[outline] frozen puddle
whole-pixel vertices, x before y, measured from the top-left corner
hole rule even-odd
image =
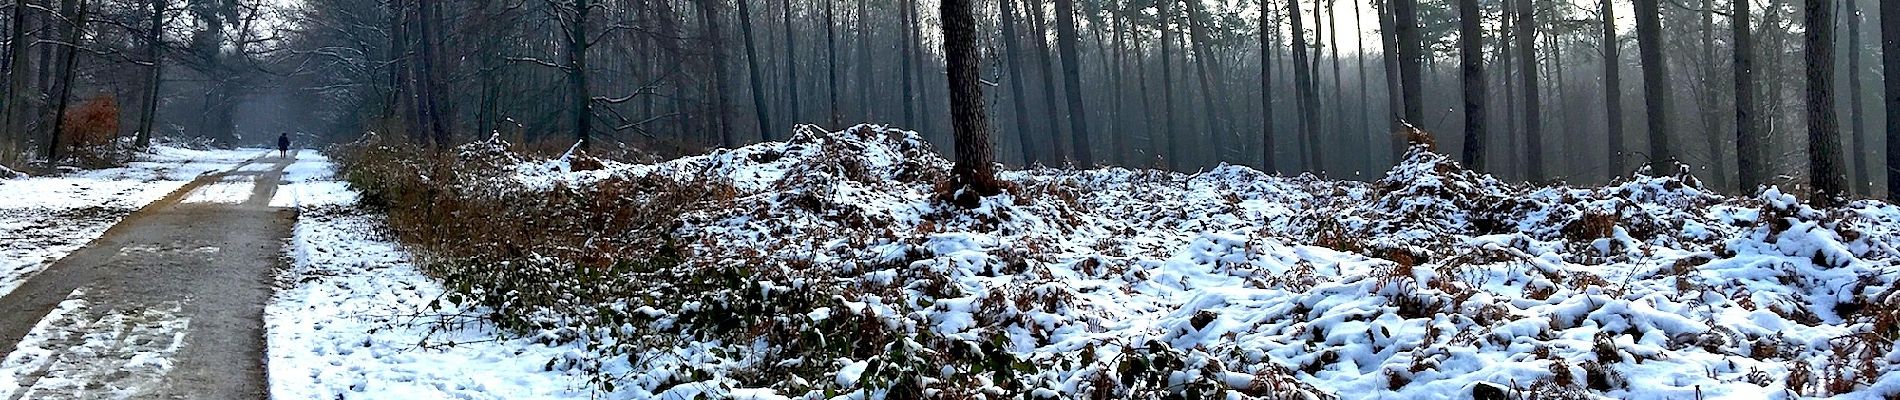
[[[189,204],[199,203],[238,204],[245,202],[251,197],[255,187],[255,176],[230,176],[219,182],[208,184],[194,190],[183,202]]]
[[[189,320],[182,317],[179,302],[164,302],[152,308],[109,310],[87,302],[84,290],[75,290],[28,333],[10,355],[0,363],[0,399],[77,399],[126,398],[159,385],[183,343]]]

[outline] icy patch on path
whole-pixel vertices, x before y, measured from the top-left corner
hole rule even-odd
[[[87,301],[83,290],[76,290],[29,333],[0,365],[0,394],[28,399],[71,399],[126,398],[160,384],[162,378],[172,367],[172,361],[183,343],[189,320],[181,317],[180,304],[171,301],[154,308],[110,310]]]

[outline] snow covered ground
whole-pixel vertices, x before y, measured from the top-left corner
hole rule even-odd
[[[421,274],[406,251],[378,232],[382,216],[356,207],[356,193],[331,177],[329,162],[317,159],[292,166],[272,205],[295,205],[300,215],[287,251],[293,260],[291,269],[281,274],[279,292],[265,311],[271,396],[280,399],[523,399],[590,398],[595,392],[583,376],[546,371],[551,360],[580,356],[573,347],[551,347],[526,340],[499,340],[502,335],[484,324],[457,324],[480,315],[437,301],[444,292],[440,284]]]
[[[496,191],[549,192],[655,180],[715,188],[694,211],[679,215],[668,244],[684,245],[685,263],[665,271],[609,277],[638,285],[637,294],[548,316],[539,335],[590,343],[604,373],[620,383],[613,397],[674,398],[699,393],[854,398],[913,394],[1046,397],[1304,397],[1464,399],[1481,392],[1540,398],[1874,398],[1899,395],[1900,296],[1894,295],[1900,208],[1866,200],[1836,209],[1813,210],[1778,190],[1732,198],[1701,189],[1691,178],[1641,177],[1602,187],[1526,187],[1466,171],[1441,155],[1416,150],[1381,181],[1357,182],[1270,176],[1245,167],[1227,166],[1191,174],[1109,168],[1083,171],[1043,169],[1003,173],[1015,189],[965,210],[941,200],[936,187],[949,167],[911,132],[864,128],[842,133],[801,132],[792,139],[660,163],[578,171],[562,160],[521,162],[500,179],[474,182]]]
[[[203,174],[229,170],[248,160],[265,154],[264,149],[197,150],[155,145],[151,152],[124,167],[86,171],[55,176],[12,179],[0,179],[0,297],[53,262],[98,237],[119,220],[152,202],[162,198]]]

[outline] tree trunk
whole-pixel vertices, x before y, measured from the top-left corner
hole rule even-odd
[[[27,130],[27,107],[31,100],[27,92],[29,83],[29,59],[31,47],[26,38],[27,7],[22,6],[25,2],[17,1],[13,9],[9,44],[11,43],[8,77],[6,109],[4,119],[7,136],[15,141],[23,141],[29,136]],[[14,149],[8,149],[7,158],[14,158]]]
[[[1268,0],[1261,0],[1259,17],[1260,33],[1261,68],[1260,73],[1261,89],[1262,119],[1261,138],[1262,142],[1260,167],[1263,172],[1272,173],[1278,172],[1275,164],[1274,117],[1272,75],[1273,77],[1273,45],[1270,41],[1269,27],[1276,25],[1268,11],[1271,6]]]
[[[1623,160],[1623,152],[1625,148],[1623,131],[1622,98],[1620,73],[1621,61],[1618,55],[1620,45],[1617,36],[1612,0],[1601,0],[1599,11],[1602,16],[1602,43],[1605,93],[1607,149],[1609,176],[1618,176],[1627,170]]]
[[[989,131],[979,74],[980,56],[975,44],[977,40],[976,21],[971,9],[970,0],[943,0],[940,4],[945,39],[944,46],[948,76],[953,131],[955,140],[956,158],[953,174],[960,183],[981,196],[1000,192],[1000,186],[994,176],[993,149],[990,144]]]
[[[433,0],[418,0],[418,27],[421,37],[418,43],[422,57],[417,63],[421,88],[418,96],[421,120],[436,152],[446,151],[451,145],[447,129],[441,116],[439,80],[437,76],[437,21]],[[585,22],[587,16],[588,0],[577,0],[577,19],[570,28],[569,61],[568,77],[574,122],[575,138],[582,148],[586,148],[589,142],[590,103],[585,72],[586,62]]]
[[[1736,141],[1739,187],[1745,194],[1753,194],[1765,181],[1766,171],[1760,164],[1765,159],[1767,139],[1759,136],[1759,118],[1756,114],[1755,86],[1753,74],[1752,39],[1750,17],[1750,1],[1732,1],[1733,11],[1731,15],[1734,42],[1733,69],[1735,89]]]
[[[87,21],[87,3],[83,0],[62,0],[61,13],[70,24],[63,31],[62,43],[68,47],[61,51],[57,81],[57,88],[54,100],[56,104],[50,123],[52,127],[46,155],[50,163],[59,161],[60,141],[63,135],[65,126],[63,119],[69,106],[77,59],[80,36]]]
[[[1702,0],[1700,13],[1701,21],[1701,49],[1702,54],[1700,59],[1701,71],[1697,79],[1697,86],[1699,106],[1698,114],[1702,120],[1709,153],[1708,163],[1710,168],[1713,181],[1723,186],[1728,181],[1726,165],[1722,142],[1723,135],[1719,134],[1720,117],[1717,103],[1715,86],[1712,80],[1717,74],[1715,55],[1714,26],[1713,22],[1715,13],[1713,0]]]
[[[1485,98],[1488,94],[1483,72],[1483,22],[1477,0],[1459,0],[1458,7],[1460,17],[1460,43],[1465,121],[1465,143],[1462,160],[1467,167],[1475,171],[1484,171],[1484,144],[1486,116]]]
[[[826,44],[828,71],[828,95],[830,112],[828,129],[842,129],[841,122],[841,112],[839,106],[839,74],[837,56],[834,2],[826,0],[825,6]]]
[[[911,35],[911,27],[910,13],[904,10],[898,10],[901,30],[900,54],[898,56],[900,62],[899,77],[902,89],[902,98],[903,122],[905,129],[924,130],[917,124],[915,106],[916,97],[912,79],[913,61],[911,48],[917,41]],[[910,8],[915,6],[908,0],[898,0],[899,7]]]
[[[1391,0],[1378,0],[1380,5],[1379,10],[1380,15],[1382,51],[1381,56],[1385,74],[1387,109],[1385,118],[1389,123],[1388,133],[1398,132],[1401,126],[1399,120],[1405,106],[1402,94],[1403,90],[1398,57],[1398,44]],[[1390,154],[1396,162],[1405,152],[1403,141],[1394,138],[1389,140]]]
[[[737,147],[739,143],[731,126],[729,118],[730,107],[729,103],[730,85],[727,75],[728,65],[719,15],[718,0],[698,0],[693,3],[699,8],[704,32],[707,38],[711,62],[710,67],[713,83],[712,104],[713,124],[722,146],[729,148]]]
[[[1648,164],[1652,167],[1651,173],[1661,176],[1672,175],[1676,172],[1676,161],[1671,153],[1669,120],[1671,116],[1671,104],[1668,86],[1668,66],[1662,52],[1661,16],[1657,0],[1634,0],[1637,27],[1639,54],[1643,68],[1645,104],[1648,112],[1647,123],[1650,151]]]
[[[1851,187],[1854,193],[1868,195],[1873,193],[1873,181],[1869,169],[1869,152],[1868,133],[1861,113],[1863,109],[1862,97],[1860,27],[1862,17],[1856,2],[1849,0],[1844,2],[1850,7],[1845,10],[1848,30],[1848,37],[1846,41],[1847,75],[1848,82],[1844,89],[1849,98],[1846,118],[1849,122],[1851,133],[1854,173]]]
[[[1067,103],[1073,143],[1074,160],[1078,166],[1086,168],[1094,165],[1086,111],[1083,103],[1080,76],[1080,59],[1077,45],[1079,32],[1076,27],[1074,0],[1055,0],[1058,51],[1060,51],[1065,85],[1067,90]]]
[[[1039,152],[1029,122],[1029,115],[1023,81],[1025,76],[1022,72],[1021,59],[1025,56],[1021,48],[1020,37],[1017,31],[1013,0],[999,1],[1002,35],[998,40],[1002,41],[1005,48],[1005,61],[1009,76],[1011,99],[1015,119],[1016,133],[1020,144],[1023,164],[1027,166],[1038,161],[1043,153]]]
[[[1542,127],[1539,84],[1537,65],[1538,60],[1535,43],[1537,25],[1534,16],[1534,10],[1531,0],[1518,0],[1516,14],[1517,22],[1517,34],[1515,39],[1522,54],[1520,68],[1524,86],[1524,103],[1526,127],[1524,134],[1528,159],[1527,176],[1530,181],[1538,181],[1545,178],[1544,164],[1542,150]]]
[[[1808,154],[1810,166],[1810,181],[1813,186],[1811,202],[1822,207],[1838,205],[1847,188],[1844,172],[1835,106],[1830,88],[1834,88],[1834,28],[1829,24],[1833,21],[1834,9],[1833,0],[1806,0],[1806,27],[1804,35],[1806,51]]]
[[[1169,10],[1171,1],[1155,1],[1158,16],[1157,23],[1157,28],[1159,32],[1160,60],[1160,67],[1162,71],[1163,125],[1162,135],[1167,141],[1166,168],[1176,168],[1182,164],[1183,155],[1176,129],[1174,112],[1171,44],[1172,40],[1171,30],[1169,26],[1170,18]]]
[[[871,101],[871,94],[875,83],[873,58],[871,53],[870,40],[872,31],[869,25],[867,0],[857,0],[857,17],[858,63],[857,68],[859,75],[858,90],[861,122],[867,122],[875,120],[876,110]]]
[[[1296,91],[1299,98],[1298,115],[1302,141],[1307,151],[1303,168],[1309,171],[1318,171],[1323,164],[1324,156],[1320,149],[1316,124],[1316,97],[1313,83],[1314,79],[1309,64],[1307,44],[1303,29],[1298,0],[1287,0],[1287,7],[1291,25],[1293,58]]]
[[[1216,163],[1225,159],[1223,151],[1230,146],[1224,142],[1228,134],[1221,117],[1223,113],[1215,88],[1217,83],[1222,81],[1219,74],[1220,67],[1214,60],[1216,56],[1209,48],[1210,37],[1206,27],[1207,15],[1200,0],[1185,0],[1185,8],[1188,13],[1190,33],[1192,37],[1197,66],[1199,70],[1199,84],[1202,92],[1204,117],[1208,126],[1207,136],[1211,139],[1203,144],[1213,153],[1209,163]]]
[[[1886,136],[1886,165],[1887,197],[1889,201],[1900,198],[1900,1],[1881,1],[1879,6],[1883,55],[1884,93]]]
[[[1129,161],[1127,144],[1131,130],[1125,124],[1126,120],[1124,112],[1126,108],[1124,79],[1127,67],[1125,59],[1127,53],[1127,49],[1124,37],[1125,28],[1123,14],[1125,10],[1117,9],[1113,13],[1114,68],[1110,79],[1113,84],[1112,88],[1113,104],[1114,131],[1110,135],[1112,152],[1109,158],[1111,163],[1125,164]]]
[[[790,0],[780,0],[783,9],[782,20],[785,34],[784,41],[786,73],[785,84],[788,91],[788,107],[784,117],[788,123],[784,126],[788,129],[798,123],[801,116],[801,110],[799,86],[800,81],[797,74],[796,37],[792,23],[792,4]]]
[[[1064,125],[1068,122],[1058,110],[1057,103],[1059,99],[1056,87],[1057,77],[1054,67],[1056,61],[1046,38],[1047,26],[1039,2],[1024,0],[1025,7],[1022,11],[1030,14],[1030,21],[1033,32],[1029,35],[1035,40],[1042,77],[1045,111],[1047,117],[1050,121],[1048,134],[1049,142],[1054,144],[1053,151],[1047,158],[1052,162],[1073,161],[1071,144],[1064,136]]]
[[[756,50],[749,4],[750,0],[737,0],[738,21],[741,29],[744,50],[746,54],[750,85],[754,104],[754,109],[761,140],[772,141],[776,136],[776,128],[772,126],[769,116],[769,112],[763,86],[763,79],[758,54]]]
[[[161,52],[162,45],[160,41],[163,27],[163,10],[166,0],[152,0],[147,2],[150,8],[149,27],[145,37],[145,58],[152,64],[148,67],[145,91],[145,103],[138,122],[138,130],[135,141],[138,148],[148,148],[154,132],[155,120],[160,93],[162,65]]]

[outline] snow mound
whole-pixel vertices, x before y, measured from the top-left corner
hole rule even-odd
[[[651,188],[710,187],[671,218],[662,241],[668,263],[639,263],[562,282],[581,285],[634,285],[638,293],[547,312],[542,337],[585,342],[615,397],[664,398],[702,394],[863,398],[968,397],[1101,398],[1322,398],[1378,396],[1449,399],[1492,393],[1549,398],[1711,398],[1765,395],[1878,397],[1900,394],[1893,339],[1900,336],[1900,299],[1893,295],[1899,208],[1866,200],[1835,209],[1813,209],[1774,189],[1749,197],[1726,197],[1700,188],[1693,178],[1637,176],[1605,187],[1529,187],[1505,183],[1418,147],[1382,179],[1369,183],[1273,176],[1235,165],[1193,174],[1111,168],[1090,170],[1036,169],[1000,173],[1014,188],[966,209],[943,202],[939,185],[950,167],[916,133],[871,125],[828,133],[806,127],[787,142],[765,143],[653,164],[515,159],[481,150],[504,166],[489,184],[517,194],[579,190],[580,196],[646,196],[605,189],[626,182],[667,182]]]

